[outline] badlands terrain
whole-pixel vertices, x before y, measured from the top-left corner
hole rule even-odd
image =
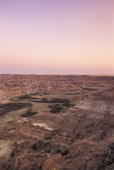
[[[114,170],[114,76],[59,76],[22,75],[0,75],[0,170]]]

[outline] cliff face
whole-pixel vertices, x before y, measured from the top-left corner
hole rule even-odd
[[[48,76],[26,75],[0,75],[0,170],[26,170],[32,170],[81,170],[114,170],[114,83],[113,77],[93,76]]]

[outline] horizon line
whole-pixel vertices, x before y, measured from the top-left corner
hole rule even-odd
[[[30,74],[26,73],[0,73],[0,75],[34,75],[39,76],[37,75],[42,76],[114,76],[114,74],[38,74],[28,73]]]

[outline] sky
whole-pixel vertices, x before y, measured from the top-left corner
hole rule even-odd
[[[114,0],[0,0],[0,74],[108,74],[114,74]]]

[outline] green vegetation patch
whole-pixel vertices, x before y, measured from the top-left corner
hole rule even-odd
[[[52,105],[47,106],[50,108],[50,112],[53,113],[58,113],[64,108],[62,107],[58,104],[54,104]]]
[[[34,113],[31,109],[29,110],[25,113],[20,116],[23,117],[25,118],[33,116],[37,114],[38,113],[34,111]]]
[[[9,103],[5,104],[0,104],[0,116],[4,115],[5,113],[9,112],[20,109],[25,108],[31,108],[32,106],[32,104],[30,103]]]

